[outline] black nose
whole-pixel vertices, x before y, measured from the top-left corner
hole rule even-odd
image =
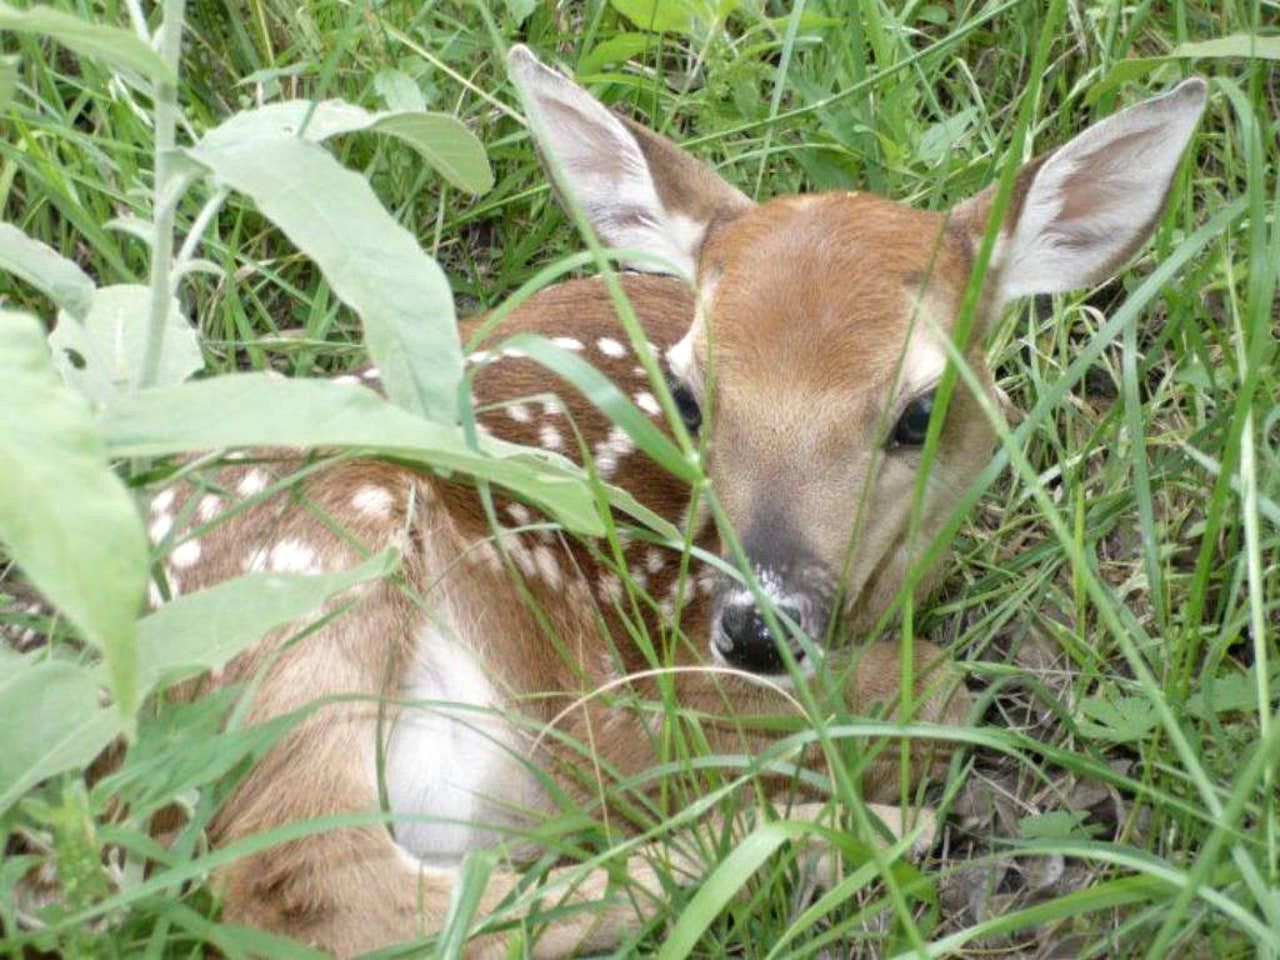
[[[773,674],[785,672],[786,668],[777,640],[757,607],[752,604],[729,604],[721,611],[719,636],[715,640],[718,651],[731,666],[756,673]],[[774,608],[780,625],[785,619],[799,625],[801,613],[797,607],[778,603]],[[800,661],[804,656],[803,650],[793,648],[793,659]]]

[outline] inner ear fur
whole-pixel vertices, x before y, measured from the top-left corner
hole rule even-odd
[[[752,202],[706,165],[662,136],[637,123],[617,115],[568,78],[542,64],[526,47],[516,46],[508,55],[509,72],[523,102],[538,151],[562,199],[577,205],[600,238],[611,246],[633,249],[649,256],[626,261],[628,266],[651,272],[666,272],[694,279],[699,252],[710,228],[752,206]]]
[[[1115,273],[1151,235],[1158,221],[1179,163],[1203,111],[1208,87],[1201,78],[1190,78],[1166,94],[1138,104],[1092,125],[1062,147],[1034,159],[1018,172],[1002,222],[991,267],[1000,301],[1031,294],[1063,292],[1101,282]],[[987,227],[997,188],[994,184],[950,212],[951,227],[966,238],[971,249],[977,249]]]

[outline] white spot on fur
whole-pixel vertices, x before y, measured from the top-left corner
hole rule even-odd
[[[532,551],[539,572],[543,580],[554,589],[559,590],[562,585],[562,575],[559,563],[553,551],[547,546],[539,545]]]
[[[563,446],[563,439],[558,429],[553,424],[545,423],[541,426],[539,433],[539,442],[544,447],[551,450],[560,450]]]
[[[174,548],[168,556],[168,561],[176,568],[189,568],[195,565],[201,557],[202,549],[199,539],[194,538],[186,541]]]
[[[606,440],[596,446],[593,455],[597,469],[606,478],[610,477],[615,473],[621,459],[634,451],[635,447],[634,440],[620,427],[615,425],[610,428]]]
[[[507,536],[503,542],[507,552],[511,559],[520,570],[524,577],[531,578],[535,576],[537,572],[536,563],[531,551],[525,544],[519,536]]]
[[[374,519],[385,520],[391,518],[394,498],[391,492],[384,487],[375,485],[366,485],[359,488],[352,497],[351,504],[357,510]]]
[[[491,541],[482,541],[472,548],[473,554],[478,562],[482,563],[495,573],[501,572],[503,568],[502,559],[497,549]]]
[[[602,337],[597,340],[597,346],[600,351],[607,356],[614,358],[620,358],[626,355],[627,349],[625,345],[616,339],[609,337]]]
[[[333,378],[332,382],[336,384],[351,385],[356,385],[360,383],[360,379],[356,375],[348,374],[343,374]]]
[[[651,416],[659,416],[661,413],[661,406],[653,395],[648,391],[640,391],[635,396],[635,402],[640,409]]]
[[[601,599],[610,604],[617,604],[622,600],[623,592],[621,580],[617,575],[610,572],[602,575],[599,579],[597,589]]]
[[[264,470],[257,468],[253,468],[244,476],[237,487],[237,492],[243,497],[251,497],[260,493],[265,490],[269,482],[269,478]]]
[[[527,423],[531,421],[532,417],[530,410],[526,404],[517,402],[508,404],[505,409],[507,416],[514,421],[521,423]]]
[[[278,542],[270,549],[269,568],[278,572],[312,573],[320,572],[315,549],[299,540],[288,538]]]
[[[217,517],[221,512],[223,507],[223,500],[219,497],[212,494],[203,496],[197,507],[197,515],[200,521],[206,523],[211,521]]]
[[[361,378],[366,381],[380,380],[380,373],[379,369],[375,367],[371,367],[360,374]]]
[[[585,345],[579,340],[575,338],[564,336],[559,336],[552,339],[552,343],[563,349],[573,351],[582,351]]]
[[[467,362],[476,365],[484,365],[492,362],[496,359],[494,354],[490,351],[486,350],[478,350],[468,355]]]
[[[564,412],[564,406],[558,398],[552,397],[542,401],[542,411],[544,416],[555,416]]]
[[[158,514],[170,512],[176,496],[176,492],[174,488],[170,487],[159,494],[152,500],[150,507],[152,514]]]
[[[508,347],[502,350],[501,355],[506,358],[517,359],[521,359],[527,357],[527,353],[521,349]]]
[[[661,550],[656,547],[652,547],[646,552],[645,559],[645,568],[649,574],[657,574],[665,567],[665,558]]]
[[[531,512],[528,507],[520,503],[512,503],[507,506],[506,511],[511,518],[515,521],[517,525],[523,526],[527,525],[531,522],[532,516]]]
[[[168,534],[172,528],[174,519],[171,513],[162,513],[154,519],[148,528],[148,534],[152,543],[157,543],[163,540]]]
[[[250,551],[243,562],[242,567],[245,572],[261,572],[266,570],[269,556],[269,550],[264,547],[257,547]]]

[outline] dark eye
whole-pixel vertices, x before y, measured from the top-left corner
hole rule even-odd
[[[934,393],[931,391],[911,401],[898,420],[892,433],[891,447],[918,447],[924,443],[933,409]]]
[[[666,378],[667,385],[685,426],[690,434],[696,434],[702,423],[702,416],[700,407],[689,386],[669,373]]]

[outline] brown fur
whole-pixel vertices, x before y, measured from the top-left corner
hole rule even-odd
[[[262,722],[326,697],[347,698],[318,709],[282,740],[248,777],[214,821],[214,840],[224,845],[297,820],[378,809],[376,783],[357,761],[378,731],[394,720],[377,702],[398,696],[412,636],[444,593],[453,612],[489,639],[483,657],[518,709],[543,723],[623,673],[651,667],[637,648],[622,641],[619,610],[598,594],[601,571],[587,546],[560,536],[528,534],[519,550],[551,549],[566,577],[558,587],[536,575],[523,578],[527,603],[507,569],[493,569],[484,548],[493,535],[471,488],[377,461],[340,461],[312,473],[274,497],[236,492],[254,470],[276,483],[308,462],[284,451],[265,451],[206,477],[187,477],[164,507],[178,519],[169,544],[178,549],[196,530],[200,561],[186,570],[170,566],[169,577],[182,592],[198,590],[272,560],[271,547],[286,541],[315,549],[317,568],[341,569],[358,561],[360,553],[394,545],[404,550],[408,591],[389,581],[366,589],[353,613],[282,649],[283,635],[269,638],[199,688],[259,680],[248,722]],[[343,956],[395,942],[439,925],[453,880],[448,871],[415,868],[380,825],[324,832],[241,860],[225,871],[226,919],[296,936]],[[620,334],[602,282],[584,279],[549,289],[512,315],[502,333],[525,331],[572,335],[586,342]],[[592,743],[600,759],[624,774],[642,771],[659,759],[643,718],[597,698],[561,717],[561,730],[576,741]],[[482,369],[475,384],[483,424],[504,439],[536,444],[536,426],[506,416],[504,403],[557,388],[534,362],[506,358]],[[788,703],[757,683],[694,674],[677,680],[680,702],[711,717],[789,712]],[[624,285],[642,323],[660,350],[676,340],[686,329],[694,304],[683,284],[665,277],[626,276]],[[577,947],[605,947],[639,918],[624,900],[540,939],[537,955],[556,956]],[[651,609],[646,618],[655,636],[667,637],[669,664],[703,664],[708,600],[693,579],[677,632]],[[621,458],[614,480],[671,520],[678,520],[689,498],[684,486],[635,454]],[[848,683],[849,701],[867,710],[897,701],[897,651],[887,644],[866,649]],[[924,718],[958,717],[967,701],[949,685],[938,686],[938,650],[921,642],[915,651]],[[604,437],[610,422],[567,390],[557,389],[588,446]],[[720,750],[757,751],[767,742],[763,735],[744,735],[733,722],[709,723]],[[395,494],[385,517],[376,520],[351,507],[352,492],[372,486]],[[590,358],[617,383],[639,387],[634,357],[612,358],[594,352]],[[868,795],[886,795],[896,780],[896,760],[886,753],[868,776]],[[219,511],[240,510],[233,518],[204,529],[201,504],[210,495],[220,498]],[[651,596],[663,597],[676,577],[673,562],[648,579]],[[617,663],[604,654],[596,617],[616,625]],[[601,874],[575,895],[590,902],[605,895]],[[647,546],[637,543],[627,549],[628,560],[641,570]],[[513,881],[499,878],[486,906],[496,906]],[[552,641],[551,634],[577,643],[567,659]],[[651,681],[636,681],[640,693],[656,695]],[[627,868],[643,878],[647,868],[638,860]],[[550,630],[540,628],[534,608],[549,618]],[[587,787],[565,780],[582,797]]]
[[[610,686],[657,700],[663,692],[647,670],[672,667],[675,702],[700,715],[712,751],[756,753],[771,739],[734,718],[791,711],[789,697],[757,679],[705,671],[717,576],[694,565],[687,580],[677,575],[679,553],[631,539],[619,556],[552,530],[495,531],[473,487],[405,467],[365,460],[336,460],[267,497],[262,487],[307,464],[295,454],[270,450],[205,478],[193,473],[153,505],[155,533],[171,549],[165,569],[176,589],[199,589],[250,568],[336,570],[390,544],[405,555],[404,577],[357,590],[354,609],[293,643],[282,631],[188,692],[243,681],[253,692],[248,721],[258,723],[323,700],[248,776],[214,821],[214,841],[225,845],[303,819],[379,810],[376,749],[411,709],[399,705],[421,646],[436,643],[459,667],[474,658],[498,696],[503,726],[519,753],[550,772],[572,797],[591,799],[593,764],[627,777],[665,758],[651,714],[619,707],[600,692]],[[894,705],[899,695],[901,652],[867,633],[900,591],[916,548],[932,537],[988,456],[993,433],[974,396],[960,389],[949,409],[924,489],[916,543],[909,538],[919,455],[886,442],[895,420],[938,365],[929,340],[952,329],[990,206],[987,192],[944,217],[859,193],[785,198],[758,207],[661,137],[630,125],[641,158],[626,163],[612,119],[523,50],[512,54],[519,86],[543,108],[543,123],[608,126],[597,173],[624,178],[625,196],[598,190],[596,215],[634,218],[626,228],[670,221],[699,271],[697,298],[678,279],[626,276],[622,282],[646,334],[660,354],[681,342],[689,385],[709,412],[704,445],[712,488],[735,530],[797,538],[824,568],[838,572],[845,602],[826,665],[842,677],[845,705],[857,713]],[[241,859],[224,871],[227,919],[298,937],[344,957],[437,930],[448,908],[455,875],[411,860],[381,825],[327,831]],[[585,449],[609,478],[713,552],[722,549],[715,530],[689,509],[689,490],[634,451],[599,412],[528,359],[508,357],[480,367],[474,393],[485,429],[509,441],[552,446],[581,461]],[[650,913],[661,890],[645,851],[627,862],[634,898],[622,897],[603,871],[554,873],[542,901],[595,906],[565,915],[538,933],[532,953],[545,957],[610,948]],[[600,280],[577,280],[543,291],[510,315],[502,331],[577,338],[589,360],[642,407],[654,404]],[[936,647],[920,641],[914,648],[915,717],[958,723],[969,703]],[[864,791],[883,798],[898,788],[899,758],[887,752],[867,765]],[[499,494],[495,507],[503,527],[537,525],[542,518]],[[513,874],[493,877],[480,910],[486,915],[516,888]],[[615,575],[621,562],[644,587],[639,596],[622,596]],[[985,391],[996,397],[981,352],[973,345],[967,355]],[[936,768],[946,754],[914,754],[913,776]],[[501,936],[473,940],[475,955],[501,955]],[[1018,216],[1036,165],[1019,179],[1010,216]],[[980,302],[979,327],[991,321],[997,295],[987,289]],[[538,818],[547,798],[533,795],[517,818]],[[637,165],[649,167],[648,187],[626,179]],[[593,139],[585,128],[565,140],[575,151]],[[640,628],[655,642],[652,655],[632,640]],[[445,625],[466,642],[453,651]],[[586,758],[564,743],[587,744]]]

